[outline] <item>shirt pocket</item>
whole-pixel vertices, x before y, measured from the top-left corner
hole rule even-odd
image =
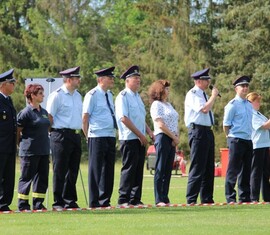
[[[10,119],[9,114],[7,110],[3,108],[1,108],[0,111],[0,122],[3,123],[1,122],[6,122]]]

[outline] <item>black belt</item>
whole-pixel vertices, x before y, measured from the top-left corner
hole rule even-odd
[[[76,134],[80,134],[80,130],[78,129],[63,128],[59,129],[61,128],[51,128],[51,131],[60,132],[70,132]]]
[[[191,129],[200,129],[211,130],[211,126],[207,126],[195,124],[196,123],[191,123],[190,126]]]

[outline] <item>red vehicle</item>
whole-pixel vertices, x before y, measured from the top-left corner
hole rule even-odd
[[[173,169],[176,175],[188,176],[186,174],[186,163],[184,154],[182,150],[177,150],[175,156],[175,158],[173,164]],[[147,163],[146,164],[147,170],[150,170],[150,174],[154,174],[156,159],[156,153],[154,145],[151,145],[148,147],[146,159]]]

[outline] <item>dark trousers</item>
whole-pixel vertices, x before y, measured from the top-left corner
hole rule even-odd
[[[106,206],[110,206],[110,201],[113,190],[114,178],[115,151],[116,138],[112,137],[99,137],[95,138],[88,138],[89,158],[89,174],[88,178],[89,186],[89,206],[92,207]]]
[[[49,163],[49,155],[45,155],[41,156],[34,156],[20,157],[21,169],[21,175],[19,179],[18,190],[18,210],[30,209],[29,200],[29,193],[31,186],[32,181],[33,183],[32,187],[33,197],[33,209],[39,209],[43,202],[45,198],[46,191],[48,187]]]
[[[215,142],[213,133],[210,128],[190,128],[188,133],[190,150],[190,166],[188,180],[186,199],[187,197],[187,203],[197,203],[197,198],[200,192],[201,203],[213,203],[214,173],[214,154]]]
[[[80,163],[81,155],[81,139],[80,135],[75,133],[75,132],[63,130],[58,130],[56,131],[52,131],[50,140],[51,146],[53,166],[53,186],[54,202],[53,206],[71,206],[77,201],[77,197],[76,184]]]
[[[171,178],[171,174],[173,166],[173,162],[175,157],[175,146],[172,146],[172,139],[166,135],[162,133],[155,136],[155,140],[156,160],[155,168],[154,183],[155,202],[156,204],[160,202],[169,203],[170,201],[168,196],[169,192],[169,187]]]
[[[0,203],[0,210],[3,209],[11,204],[13,197],[14,192],[15,176],[15,153],[8,154],[6,153],[0,153]]]
[[[251,165],[253,148],[251,140],[246,140],[238,138],[233,138],[229,137],[227,141],[229,148],[229,161],[226,175],[225,186],[225,193],[226,199],[228,203],[232,202],[236,202],[236,192],[235,187],[237,179],[238,181],[238,194],[239,202],[251,202],[250,195],[250,181]]]
[[[269,170],[270,172],[269,163],[270,165],[269,156],[269,149],[268,147],[266,148],[262,148],[254,149],[253,152],[252,162],[251,169],[251,177],[250,181],[251,187],[251,200],[254,201],[259,201],[260,193],[260,189],[262,189],[262,194],[263,200],[269,202],[270,200],[270,189],[269,176],[270,178]]]
[[[122,163],[120,183],[118,204],[127,203],[135,204],[141,201],[142,190],[143,172],[145,157],[145,147],[141,145],[140,141],[137,139],[131,140],[120,141],[120,149],[122,156]]]

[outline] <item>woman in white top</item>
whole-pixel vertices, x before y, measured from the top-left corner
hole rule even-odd
[[[166,80],[158,80],[151,84],[149,91],[149,96],[151,104],[150,112],[154,125],[155,144],[156,154],[156,160],[154,182],[154,186],[155,202],[157,206],[164,206],[170,202],[168,195],[172,168],[175,155],[175,151],[176,147],[179,143],[178,122],[179,115],[172,106],[167,100],[169,95],[169,89],[170,83]]]
[[[270,202],[270,182],[269,184],[270,170],[269,150],[270,144],[270,131],[269,133],[270,125],[270,120],[258,111],[261,104],[261,97],[257,92],[252,92],[247,95],[247,98],[251,103],[253,107],[252,126],[253,155],[252,159],[250,183],[251,187],[251,201],[255,202],[259,202],[260,191],[260,187],[262,191],[262,197],[265,202]]]

